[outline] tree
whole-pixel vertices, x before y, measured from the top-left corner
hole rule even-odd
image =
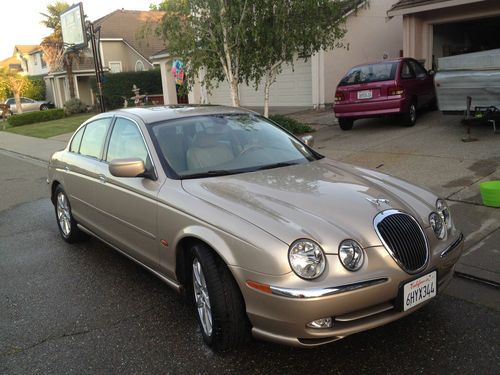
[[[309,57],[323,50],[341,46],[340,41],[346,31],[344,25],[344,15],[347,11],[355,8],[360,2],[359,0],[345,0],[341,1],[323,0],[255,0],[252,14],[254,27],[253,37],[249,41],[250,48],[256,55],[256,67],[250,71],[254,74],[251,78],[256,88],[264,79],[264,115],[268,118],[270,88],[285,64],[293,65],[294,60],[299,56]]]
[[[152,9],[166,12],[156,32],[166,41],[170,55],[181,58],[184,62],[186,75],[190,83],[202,72],[204,85],[210,89],[213,81],[220,82],[225,80],[229,83],[232,103],[233,106],[240,106],[238,84],[243,82],[248,73],[244,70],[253,65],[250,64],[251,54],[245,47],[247,37],[246,33],[248,26],[245,19],[248,14],[250,8],[248,0],[165,0],[157,6],[153,6]]]
[[[21,97],[26,90],[30,89],[32,84],[28,77],[21,75],[18,71],[6,69],[5,68],[0,70],[0,92],[4,95],[11,91],[14,96],[16,104],[16,113],[22,113],[21,101]]]
[[[81,51],[65,51],[62,37],[62,33],[60,19],[60,15],[70,7],[66,2],[58,1],[53,4],[49,4],[47,7],[47,14],[41,13],[45,18],[41,22],[41,23],[54,31],[48,36],[43,38],[41,45],[44,57],[53,72],[54,71],[62,68],[65,70],[67,75],[70,98],[75,98],[75,91],[73,73],[73,64],[81,59]]]

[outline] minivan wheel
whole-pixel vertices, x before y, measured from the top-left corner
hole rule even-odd
[[[217,351],[224,351],[238,346],[244,342],[247,337],[247,318],[243,301],[238,287],[229,270],[222,260],[217,257],[209,247],[197,243],[192,249],[193,256],[192,271],[193,295],[197,318],[205,343]]]
[[[56,217],[59,231],[62,237],[66,242],[70,243],[74,243],[82,240],[87,238],[87,235],[83,232],[77,227],[77,223],[72,216],[70,203],[66,194],[63,188],[59,185],[56,189],[54,193],[55,201],[54,201]]]
[[[416,124],[417,112],[416,105],[414,102],[410,104],[408,112],[405,114],[404,119],[404,124],[409,127],[413,126]]]
[[[342,130],[351,130],[353,127],[354,120],[353,119],[345,118],[339,118],[338,121],[339,121],[339,125]]]

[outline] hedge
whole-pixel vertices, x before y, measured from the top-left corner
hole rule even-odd
[[[59,119],[65,117],[64,109],[50,109],[46,110],[13,115],[8,118],[8,123],[13,127],[42,122]]]
[[[312,132],[315,130],[309,126],[294,119],[280,114],[274,114],[269,116],[269,119],[273,121],[281,126],[290,132],[294,134],[300,134]]]
[[[140,89],[140,95],[151,94],[158,94],[162,93],[161,73],[159,69],[155,69],[153,70],[136,72],[106,73],[103,79],[103,93],[106,109],[114,109],[123,107],[124,97],[131,98],[134,94],[132,88],[134,84]],[[97,91],[95,78],[91,78],[91,86],[95,93]]]

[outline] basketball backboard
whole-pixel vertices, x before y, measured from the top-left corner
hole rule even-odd
[[[62,13],[60,17],[63,41],[65,45],[65,49],[71,48],[72,49],[81,49],[87,47],[87,34],[85,30],[85,22],[82,2],[72,6]]]

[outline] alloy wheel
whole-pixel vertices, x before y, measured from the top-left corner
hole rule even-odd
[[[200,262],[195,258],[193,261],[193,285],[195,300],[198,316],[205,334],[210,337],[212,333],[212,314],[210,301],[208,293],[208,290],[205,278]]]
[[[65,236],[69,236],[71,229],[71,215],[69,206],[68,201],[64,193],[60,192],[57,196],[57,216],[58,222],[62,232]]]

